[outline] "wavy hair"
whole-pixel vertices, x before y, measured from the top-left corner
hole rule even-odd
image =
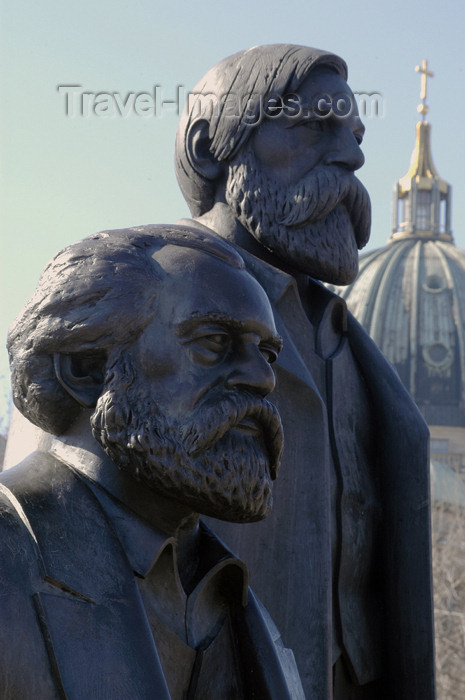
[[[159,284],[163,283],[164,272],[152,259],[152,253],[166,245],[196,248],[220,258],[233,267],[244,269],[244,263],[239,254],[226,242],[205,232],[183,226],[154,226],[100,232],[60,251],[45,268],[32,297],[10,328],[7,343],[10,360],[13,399],[16,406],[30,421],[48,432],[59,434],[66,430],[80,411],[79,405],[60,385],[54,369],[54,353],[78,353],[104,360],[109,367],[116,355],[135,341],[156,315]]]

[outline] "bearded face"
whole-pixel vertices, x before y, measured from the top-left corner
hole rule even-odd
[[[358,270],[358,249],[363,247],[369,239],[371,219],[371,209],[369,195],[361,183],[351,172],[334,165],[318,165],[295,185],[284,188],[263,174],[251,149],[247,145],[230,164],[226,188],[226,201],[242,225],[264,246],[292,267],[317,279],[335,284],[348,284],[354,280]]]
[[[282,449],[282,430],[279,416],[272,404],[247,392],[211,396],[189,415],[175,421],[166,419],[155,400],[148,395],[145,383],[141,380],[129,352],[125,352],[110,370],[105,388],[91,420],[94,437],[117,465],[149,488],[191,507],[195,511],[221,519],[239,522],[249,522],[263,519],[270,511],[272,504],[271,480],[275,478]],[[253,425],[255,429],[249,434],[238,428],[239,425]]]

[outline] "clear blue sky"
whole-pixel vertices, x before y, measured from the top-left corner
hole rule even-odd
[[[441,176],[454,186],[453,217],[456,244],[465,248],[464,146],[465,82],[463,29],[465,25],[465,4],[460,0],[443,0],[439,3],[397,0],[387,3],[374,0],[335,0],[327,3],[298,0],[236,0],[232,3],[143,0],[119,1],[22,0],[3,4],[1,12],[1,131],[0,142],[1,300],[0,333],[3,340],[8,326],[32,292],[45,262],[59,249],[97,230],[147,223],[171,222],[189,213],[178,189],[173,170],[173,144],[177,121],[176,109],[164,110],[163,116],[95,117],[66,117],[65,96],[57,91],[57,85],[77,84],[89,92],[152,93],[156,84],[162,99],[174,99],[179,84],[190,90],[206,70],[227,55],[256,44],[280,42],[299,43],[331,50],[345,58],[349,66],[349,83],[355,92],[378,92],[383,96],[384,116],[366,118],[367,133],[364,144],[366,164],[359,174],[371,193],[374,214],[372,238],[367,249],[383,246],[390,234],[392,186],[406,172],[414,142],[420,81],[413,68],[425,57],[435,74],[428,88],[434,162]],[[6,353],[0,348],[0,376],[7,373]]]

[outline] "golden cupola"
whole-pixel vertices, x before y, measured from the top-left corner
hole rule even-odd
[[[416,140],[408,172],[394,186],[392,239],[403,238],[413,236],[439,240],[452,241],[451,222],[451,186],[439,176],[433,161],[430,142],[431,126],[425,119],[429,109],[426,103],[427,93],[427,79],[435,75],[428,70],[427,61],[423,60],[421,66],[416,66],[415,70],[421,74],[421,102],[417,108],[422,116],[416,127]]]

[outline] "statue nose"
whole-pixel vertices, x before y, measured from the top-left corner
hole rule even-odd
[[[251,344],[251,347],[245,348],[225,382],[228,389],[246,389],[262,397],[266,396],[273,391],[276,382],[274,372],[271,366],[257,345]]]
[[[347,170],[354,171],[362,167],[365,161],[364,155],[352,131],[348,128],[343,128],[334,139],[333,146],[324,159],[326,165],[335,165]]]

